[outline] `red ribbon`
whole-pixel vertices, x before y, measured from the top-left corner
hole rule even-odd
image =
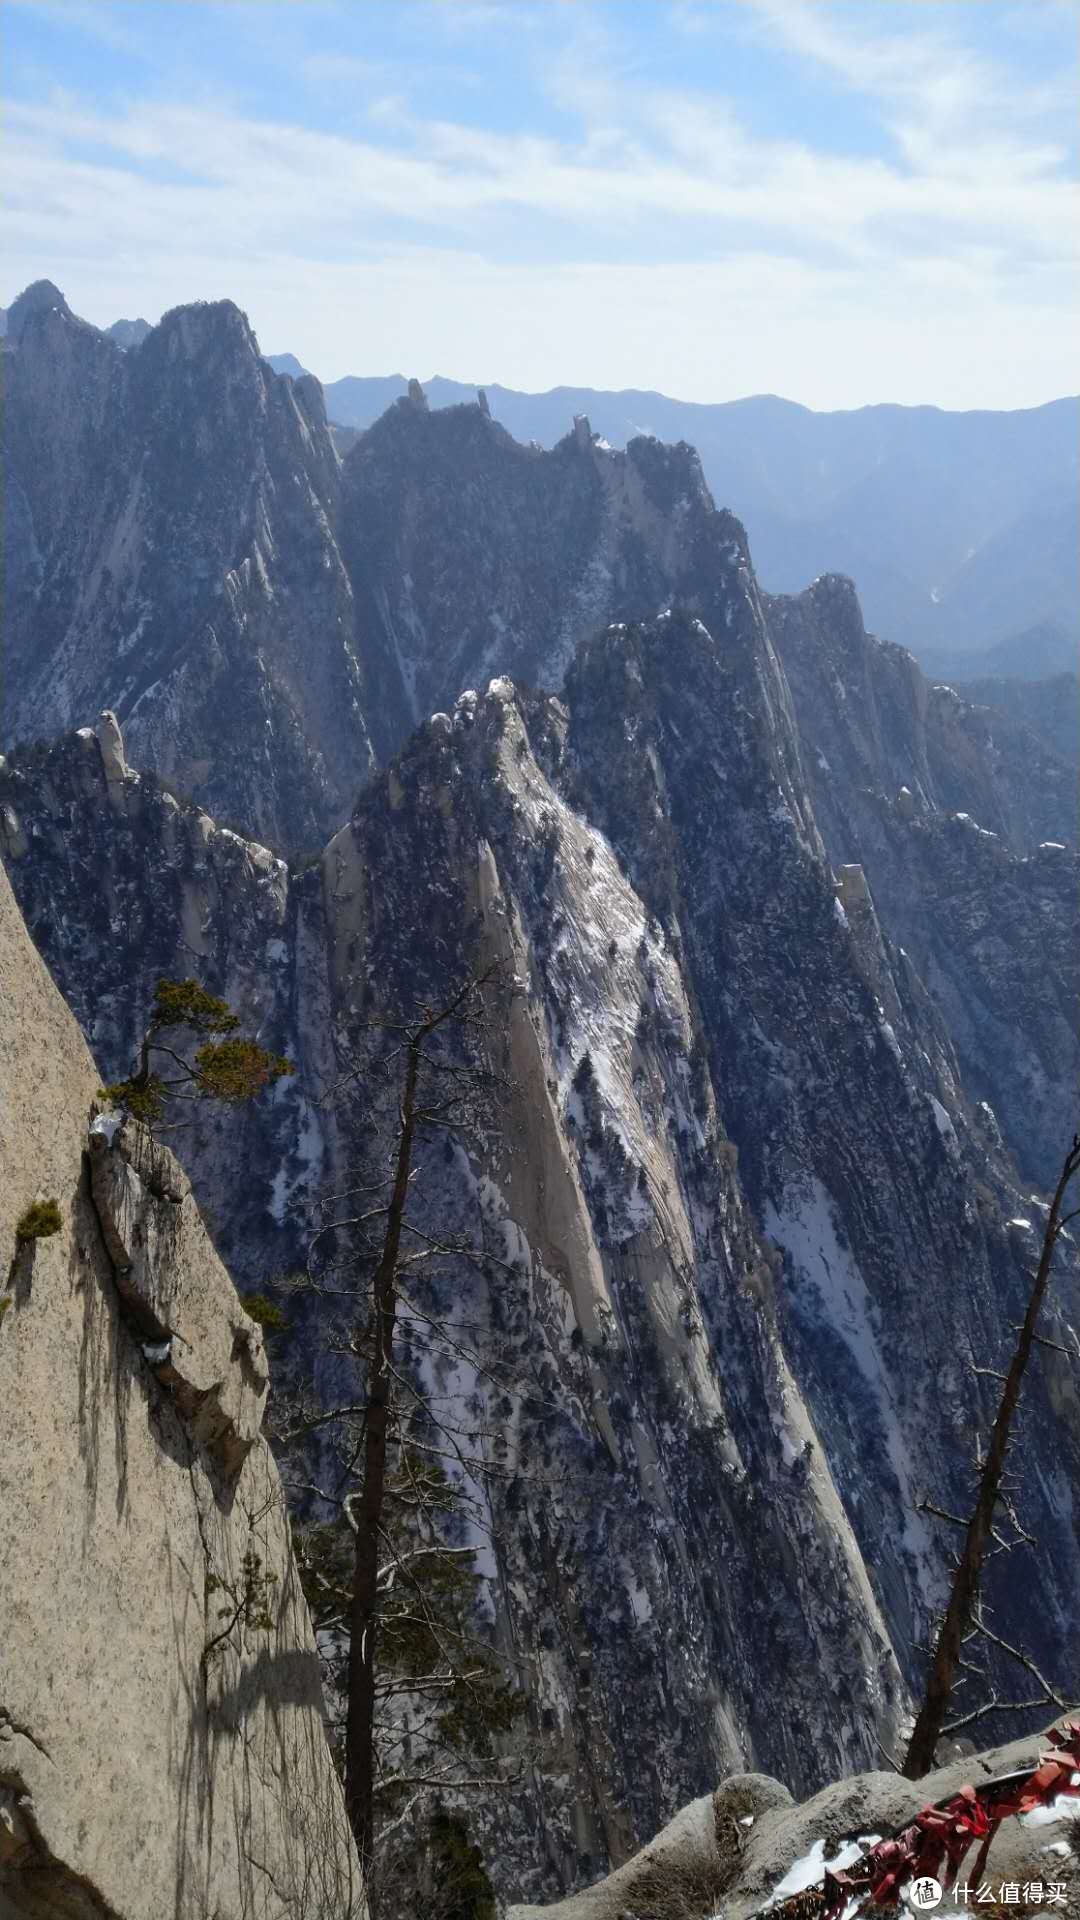
[[[1040,1754],[1037,1766],[1008,1793],[996,1793],[992,1780],[978,1787],[968,1784],[944,1805],[925,1807],[910,1825],[896,1835],[878,1842],[854,1869],[825,1875],[820,1920],[838,1920],[852,1896],[868,1894],[876,1906],[896,1906],[902,1888],[911,1880],[931,1875],[947,1889],[955,1883],[966,1855],[975,1840],[982,1840],[974,1878],[978,1883],[995,1830],[1005,1819],[1034,1810],[1064,1794],[1080,1794],[1080,1783],[1073,1785],[1073,1776],[1080,1773],[1080,1720],[1051,1731],[1048,1737],[1056,1751]],[[774,1911],[780,1920],[788,1903]]]

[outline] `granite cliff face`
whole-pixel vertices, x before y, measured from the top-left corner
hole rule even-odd
[[[916,816],[964,812],[1020,852],[1032,851],[1043,840],[1076,841],[1076,775],[1066,756],[1044,740],[1028,721],[1032,688],[1020,689],[1016,699],[993,708],[964,698],[950,686],[928,682],[909,652],[866,635],[853,582],[830,574],[796,596],[767,598],[767,619],[791,690],[815,813],[831,856],[838,862],[872,838],[875,796],[894,798],[902,787],[909,788]]]
[[[211,1245],[179,1163],[138,1128],[95,1115],[98,1074],[75,1024],[28,938],[5,877],[0,874],[0,1234],[7,1271],[0,1322],[0,1399],[5,1413],[0,1505],[5,1546],[0,1569],[0,1909],[6,1916],[183,1920],[362,1916],[358,1872],[325,1739],[317,1657],[292,1555],[281,1486],[261,1429],[269,1379],[260,1330],[246,1315]],[[46,1238],[17,1238],[17,1224],[37,1200],[56,1201],[61,1225]],[[229,1629],[236,1598],[253,1601]]]
[[[712,495],[736,508],[747,525],[762,580],[774,591],[794,591],[819,573],[838,570],[857,577],[873,629],[929,658],[948,648],[952,662],[969,649],[985,650],[993,640],[1024,653],[1024,629],[1038,623],[1047,652],[1046,672],[1071,664],[1076,651],[1077,400],[1073,398],[1006,414],[881,405],[822,414],[769,394],[712,405],[679,401],[655,392],[608,392],[563,386],[541,394],[520,393],[492,383],[485,392],[494,418],[520,441],[554,446],[573,414],[585,414],[616,449],[644,434],[697,447]],[[340,379],[325,386],[329,417],[353,433],[366,429],[407,389],[404,377]],[[476,389],[438,376],[425,387],[434,408],[472,402]],[[278,370],[301,371],[292,355],[274,355],[270,361]]]
[[[581,418],[551,452],[516,443],[478,404],[431,412],[417,395],[398,402],[362,437],[343,463],[345,551],[357,594],[360,627],[385,662],[380,704],[380,748],[392,752],[416,723],[454,700],[461,689],[505,672],[519,682],[558,689],[578,641],[613,620],[651,616],[676,599],[688,605],[749,562],[744,533],[732,516],[715,511],[693,449],[637,438],[624,453],[613,453]]]
[[[949,1030],[970,1101],[989,1102],[1022,1174],[1041,1186],[1051,1185],[1073,1127],[1080,1062],[1075,1016],[1080,994],[1080,951],[1074,849],[1077,835],[1076,775],[1067,758],[1027,722],[1035,717],[1027,700],[1016,711],[969,703],[948,686],[928,684],[909,653],[866,636],[852,583],[828,576],[795,598],[767,600],[767,618],[793,699],[806,782],[825,847],[836,869],[856,860],[863,868],[882,927],[913,962]],[[1065,683],[1064,720],[1077,720]]]

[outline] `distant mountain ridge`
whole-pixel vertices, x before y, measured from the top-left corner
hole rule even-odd
[[[1077,459],[1080,401],[1072,397],[1024,411],[948,413],[933,407],[877,406],[823,414],[765,394],[715,405],[676,400],[648,391],[607,392],[567,386],[532,395],[492,383],[484,387],[492,413],[517,439],[552,446],[566,433],[574,414],[587,414],[595,431],[617,448],[640,434],[694,445],[717,504],[731,507],[747,527],[760,580],[772,592],[796,592],[822,573],[839,572],[855,578],[871,630],[911,648],[920,659],[987,649],[1040,625],[1046,638],[1039,667],[1029,674],[1024,649],[1004,671],[1026,678],[1073,667],[1080,638],[1077,581]],[[359,430],[370,426],[408,387],[404,375],[351,377],[324,384],[328,417],[336,425]],[[437,376],[424,385],[432,408],[473,401],[477,388]],[[294,355],[270,355],[269,365],[294,376],[301,368]]]
[[[646,390],[605,391],[567,386],[532,395],[493,383],[484,388],[492,416],[518,440],[554,447],[578,414],[586,414],[600,439],[619,449],[641,435],[695,446],[714,499],[736,512],[748,531],[760,580],[770,592],[796,592],[824,573],[843,573],[856,580],[870,631],[911,648],[929,673],[945,679],[1002,676],[1029,681],[1076,668],[1080,644],[1078,448],[1080,444],[1080,399],[1069,397],[1023,411],[950,413],[934,407],[875,406],[823,414],[773,395],[760,395],[713,405],[684,401]],[[342,378],[323,387],[335,444],[342,455],[409,387],[405,375]],[[75,320],[58,288],[39,280],[0,313],[0,337],[17,334],[30,312],[53,307]],[[477,387],[437,376],[424,385],[428,402],[435,410],[475,401]],[[130,352],[154,331],[143,319],[122,319],[100,332]],[[264,355],[273,370],[297,380],[310,376],[295,354]]]

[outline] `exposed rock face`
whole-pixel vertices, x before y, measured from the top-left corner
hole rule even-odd
[[[372,761],[397,751],[414,725],[500,672],[556,691],[578,642],[609,622],[651,618],[671,604],[697,612],[717,635],[749,555],[743,526],[713,505],[696,452],[637,435],[613,452],[580,414],[552,451],[516,443],[480,403],[430,410],[417,382],[338,461],[317,380],[275,376],[232,303],[176,309],[131,352],[72,316],[57,289],[43,282],[16,301],[6,349],[6,737],[39,737],[110,707],[126,729],[130,754],[228,821],[279,846],[310,851],[345,818]],[[851,841],[865,788],[910,786],[921,806],[966,810],[985,827],[1031,843],[1072,837],[1071,783],[1064,765],[1014,722],[927,688],[908,654],[867,641],[851,588],[829,575],[794,601],[770,600],[763,613],[793,686],[820,826],[835,861],[861,858]]]
[[[1040,1217],[1026,1187],[1048,1178],[1073,1119],[1070,951],[1077,868],[1068,837],[1059,762],[1028,733],[925,684],[909,656],[866,637],[850,586],[830,577],[792,602],[761,599],[739,522],[713,507],[693,451],[640,438],[615,455],[580,421],[550,453],[516,445],[479,405],[431,412],[414,391],[359,440],[339,472],[311,380],[274,380],[235,308],[180,310],[127,356],[50,305],[27,316],[9,357],[22,494],[14,685],[20,727],[107,712],[97,724],[0,764],[0,846],[31,929],[110,1077],[128,1072],[158,977],[197,974],[298,1070],[266,1100],[177,1139],[220,1248],[250,1284],[290,1269],[303,1249],[305,1204],[353,1166],[362,1103],[324,1104],[361,1046],[367,1014],[442,993],[466,968],[497,956],[518,984],[491,1043],[514,1091],[482,1149],[425,1159],[418,1188],[433,1221],[482,1230],[507,1258],[499,1284],[455,1274],[447,1301],[480,1335],[483,1360],[533,1382],[544,1410],[493,1397],[483,1374],[444,1385],[486,1405],[509,1479],[495,1499],[491,1631],[528,1693],[528,1776],[511,1817],[497,1804],[478,1815],[504,1891],[550,1893],[626,1856],[674,1807],[730,1766],[769,1766],[803,1792],[892,1739],[945,1558],[914,1500],[965,1503],[972,1432],[988,1413],[965,1357],[996,1364],[1018,1316]],[[1026,1518],[1044,1542],[1036,1622],[1019,1575],[999,1590],[1000,1619],[1069,1685],[1080,1558],[1068,1486],[1080,1469],[1080,1408],[1067,1362],[1047,1350],[1031,1388],[1029,1422],[1040,1438]],[[220,1360],[189,1333],[158,1383],[220,1471],[247,1444],[260,1367],[249,1351],[239,1393],[208,1398]],[[293,839],[344,819],[372,739],[384,758],[399,748],[320,856],[292,867],[128,766],[201,753],[197,785],[260,833]],[[143,1204],[128,1155],[114,1218],[128,1304],[156,1352],[172,1324],[127,1232]],[[1054,1290],[1059,1332],[1077,1319],[1076,1273],[1065,1265]],[[115,634],[133,633],[144,570],[152,611],[125,653]],[[129,552],[116,532],[135,486],[137,539]],[[505,675],[564,689],[564,699],[527,693]]]
[[[881,1771],[836,1782],[799,1806],[780,1782],[761,1775],[732,1776],[713,1793],[684,1808],[642,1853],[604,1881],[551,1907],[517,1906],[510,1909],[507,1920],[625,1920],[705,1920],[744,1920],[764,1907],[787,1873],[824,1839],[828,1856],[848,1837],[894,1834],[926,1807],[949,1799],[964,1787],[1032,1768],[1048,1742],[1029,1738],[951,1762],[915,1783]],[[1035,1824],[1014,1818],[999,1827],[984,1878],[995,1889],[1006,1883],[1062,1886],[1065,1898],[1054,1895],[1054,1910],[1073,1920],[1080,1916],[1080,1828],[1075,1801],[1066,1802],[1056,1820]],[[1042,1902],[1012,1898],[1019,1912],[1034,1912]],[[964,1868],[969,1879],[978,1849],[970,1851]]]
[[[262,361],[245,318],[230,302],[176,310],[131,353],[72,316],[63,305],[42,302],[25,315],[5,351],[7,567],[5,733],[40,736],[105,705],[119,713],[138,759],[253,830],[296,845],[312,845],[341,817],[369,761],[361,672],[352,648],[352,595],[332,531],[339,471],[316,381],[278,379]]]
[[[0,1909],[7,1916],[188,1920],[361,1915],[358,1876],[323,1729],[317,1657],[292,1555],[280,1483],[260,1428],[268,1378],[259,1328],[248,1319],[207,1237],[184,1175],[170,1153],[135,1128],[100,1118],[88,1133],[98,1075],[75,1025],[27,937],[5,877],[0,874],[0,1240],[8,1270],[0,1342],[4,1442],[0,1473]],[[62,1230],[38,1241],[16,1243],[15,1222],[40,1197],[59,1202]],[[245,1593],[251,1604],[230,1631],[223,1630]]]
[[[1080,1068],[1075,1012],[1080,984],[1077,932],[1076,799],[1074,770],[1014,713],[968,704],[947,686],[928,686],[909,653],[866,636],[851,582],[828,576],[794,599],[767,601],[768,618],[791,692],[814,814],[835,867],[856,859],[863,868],[883,928],[914,963],[948,1025],[970,1101],[989,1101],[1024,1176],[1051,1185],[1075,1123],[1075,1094]]]
[[[150,323],[141,318],[119,320],[111,324],[105,331],[124,351],[139,347],[151,330]]]
[[[885,1623],[824,1460],[812,1474],[790,1464],[813,1431],[779,1339],[766,1260],[727,1159],[678,964],[600,835],[574,813],[541,769],[508,684],[423,734],[326,850],[321,870],[291,883],[277,864],[133,775],[113,809],[96,739],[71,736],[46,755],[10,763],[5,787],[32,852],[11,866],[55,966],[94,985],[80,997],[99,1029],[117,1028],[108,1068],[122,1069],[156,976],[191,967],[184,925],[203,929],[201,969],[295,1063],[308,1102],[329,1085],[356,1042],[369,979],[387,1005],[444,984],[470,953],[498,953],[531,984],[504,1037],[516,1094],[485,1163],[431,1159],[423,1178],[433,1219],[476,1221],[520,1263],[493,1291],[466,1272],[455,1279],[456,1311],[482,1326],[489,1361],[542,1382],[543,1403],[508,1422],[505,1462],[520,1473],[497,1516],[496,1630],[530,1691],[529,1751],[535,1770],[512,1823],[493,1805],[491,1861],[505,1886],[527,1885],[539,1831],[547,1835],[537,1887],[566,1885],[629,1849],[683,1790],[760,1748],[798,1768],[785,1726],[763,1714],[755,1679],[779,1663],[836,1765],[864,1751],[869,1723],[889,1738],[904,1698]],[[220,1211],[253,1280],[296,1258],[289,1208],[349,1165],[350,1117],[276,1103],[185,1148],[212,1215]],[[596,1040],[597,1088],[583,1102],[569,1082],[607,1007],[617,1026]],[[825,1717],[812,1678],[824,1666],[844,1672],[851,1705]],[[532,703],[537,752],[547,753],[566,724],[553,703]],[[564,852],[534,839],[535,809],[557,826]],[[567,926],[554,958],[550,888],[557,889]],[[627,1683],[646,1664],[654,1712]],[[88,896],[89,872],[110,875],[105,896]],[[572,1023],[565,1002],[572,982],[584,1005]]]
[[[911,1503],[920,1489],[959,1504],[978,1403],[963,1353],[999,1356],[1017,1312],[1039,1218],[1013,1186],[999,1131],[966,1095],[949,1035],[917,971],[883,932],[866,867],[850,861],[839,899],[814,826],[784,688],[748,571],[715,606],[722,638],[684,615],[601,634],[580,652],[562,701],[519,694],[505,678],[434,718],[366,792],[316,869],[300,874],[161,793],[144,775],[111,784],[93,734],[14,756],[0,775],[6,858],[35,933],[113,1072],[127,1071],[157,976],[198,973],[299,1069],[280,1096],[184,1145],[191,1177],[252,1281],[295,1263],[302,1203],[349,1168],[355,1112],[316,1105],[356,1052],[366,1012],[439,992],[467,966],[497,954],[522,985],[499,1029],[497,1061],[515,1090],[483,1153],[425,1160],[420,1187],[433,1222],[482,1228],[511,1260],[496,1286],[463,1272],[448,1295],[491,1363],[540,1384],[544,1411],[490,1403],[511,1481],[495,1498],[492,1631],[526,1678],[530,1775],[510,1817],[498,1802],[476,1814],[503,1889],[549,1894],[625,1857],[680,1801],[732,1766],[768,1766],[803,1790],[875,1756],[874,1733],[892,1739],[929,1606],[940,1590],[942,1551]],[[1066,1489],[1078,1458],[1078,1410],[1067,1362],[1047,1352],[1028,1415],[1042,1437],[1027,1518],[1043,1540],[1041,1615],[1032,1623],[1022,1580],[997,1592],[1002,1614],[1059,1673],[1076,1655],[1067,1626],[1080,1572]],[[964,824],[918,817],[894,829],[968,841]],[[1047,956],[1065,939],[1063,895],[1043,919]],[[1063,1270],[1055,1300],[1063,1319],[1075,1318],[1075,1275]],[[1014,879],[1035,865],[976,835]]]
[[[500,672],[526,684],[557,688],[579,640],[612,620],[649,617],[674,600],[693,605],[750,562],[739,522],[713,508],[694,451],[639,438],[618,455],[598,444],[583,417],[550,453],[517,443],[476,404],[428,414],[402,400],[361,438],[344,463],[343,541],[368,656],[379,659],[379,705],[370,722],[381,753],[394,752],[414,723]]]
[[[930,684],[905,649],[867,637],[852,581],[829,574],[795,597],[768,597],[766,615],[791,690],[816,817],[834,862],[873,837],[873,796],[909,787],[919,813],[964,811],[1019,850],[1027,852],[1044,839],[1076,840],[1075,775],[1067,759],[1025,725],[1026,702],[1013,703],[1009,711],[971,704],[949,686]]]
[[[1024,724],[1040,736],[1063,759],[1075,767],[1080,759],[1080,685],[1075,672],[1065,672],[1036,680],[1020,680],[991,675],[974,679],[966,675],[955,682],[957,692],[965,700],[1023,720]]]
[[[947,412],[926,408],[880,406],[823,414],[768,394],[712,405],[678,401],[654,392],[610,392],[562,387],[536,395],[492,385],[486,389],[494,416],[519,440],[553,447],[579,412],[617,449],[642,433],[697,446],[713,497],[736,508],[747,525],[762,579],[773,591],[794,591],[825,570],[840,570],[858,579],[873,629],[926,655],[949,651],[948,675],[958,671],[957,655],[1008,635],[998,652],[1015,660],[969,671],[1026,672],[1032,651],[1024,630],[1035,624],[1049,671],[1074,662],[1077,642],[1076,565],[1078,402],[1073,398],[1018,412]],[[354,431],[368,428],[406,387],[402,377],[347,378],[326,385],[328,414]],[[441,377],[428,383],[430,405],[447,409],[472,399],[470,387]]]

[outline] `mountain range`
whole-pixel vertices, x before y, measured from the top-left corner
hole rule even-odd
[[[761,582],[773,592],[795,592],[821,573],[842,572],[856,579],[869,625],[880,635],[909,646],[934,674],[966,677],[965,656],[995,648],[997,665],[972,664],[971,674],[999,671],[1027,679],[1075,667],[1080,642],[1077,451],[1080,440],[1080,402],[1069,398],[1027,411],[950,413],[934,407],[877,406],[823,414],[768,394],[714,405],[679,401],[657,393],[564,387],[533,395],[492,384],[483,388],[492,413],[517,439],[552,446],[575,414],[586,414],[595,430],[615,448],[642,434],[695,446],[714,499],[735,509],[747,528]],[[325,384],[328,418],[340,427],[367,429],[407,387],[404,377],[346,378]],[[469,402],[477,389],[437,377],[424,385],[435,408]],[[302,370],[293,355],[280,355],[269,363],[294,375]]]
[[[351,1177],[367,1120],[364,1099],[334,1100],[372,1017],[444,995],[465,970],[497,962],[508,991],[488,1040],[503,1100],[475,1148],[425,1147],[416,1188],[431,1228],[471,1224],[499,1260],[447,1272],[442,1309],[473,1330],[478,1366],[445,1368],[435,1387],[486,1409],[503,1471],[491,1494],[490,1632],[526,1692],[520,1791],[478,1800],[469,1817],[501,1895],[543,1899],[627,1858],[681,1802],[732,1770],[768,1768],[801,1792],[878,1758],[901,1738],[948,1555],[921,1499],[958,1511],[1026,1287],[1046,1199],[1077,1116],[1076,768],[1038,711],[976,702],[925,678],[910,651],[867,634],[853,582],[831,571],[792,595],[763,590],[742,521],[715,501],[694,448],[636,433],[617,449],[582,415],[550,449],[514,439],[487,397],[438,408],[414,381],[340,455],[317,380],[274,372],[231,302],[177,308],[132,349],[82,323],[49,286],[10,309],[5,348],[8,566],[0,850],[28,928],[107,1078],[129,1070],[158,979],[196,974],[297,1070],[269,1097],[176,1138],[213,1240],[241,1287],[265,1287],[302,1261],[313,1206]],[[998,1626],[1076,1693],[1080,1412],[1070,1355],[1080,1276],[1067,1247],[1026,1409],[1025,1519],[1040,1540],[1038,1582],[1010,1559],[995,1581]],[[488,1382],[503,1367],[534,1387],[512,1418]],[[317,1374],[315,1327],[300,1326],[300,1361]]]

